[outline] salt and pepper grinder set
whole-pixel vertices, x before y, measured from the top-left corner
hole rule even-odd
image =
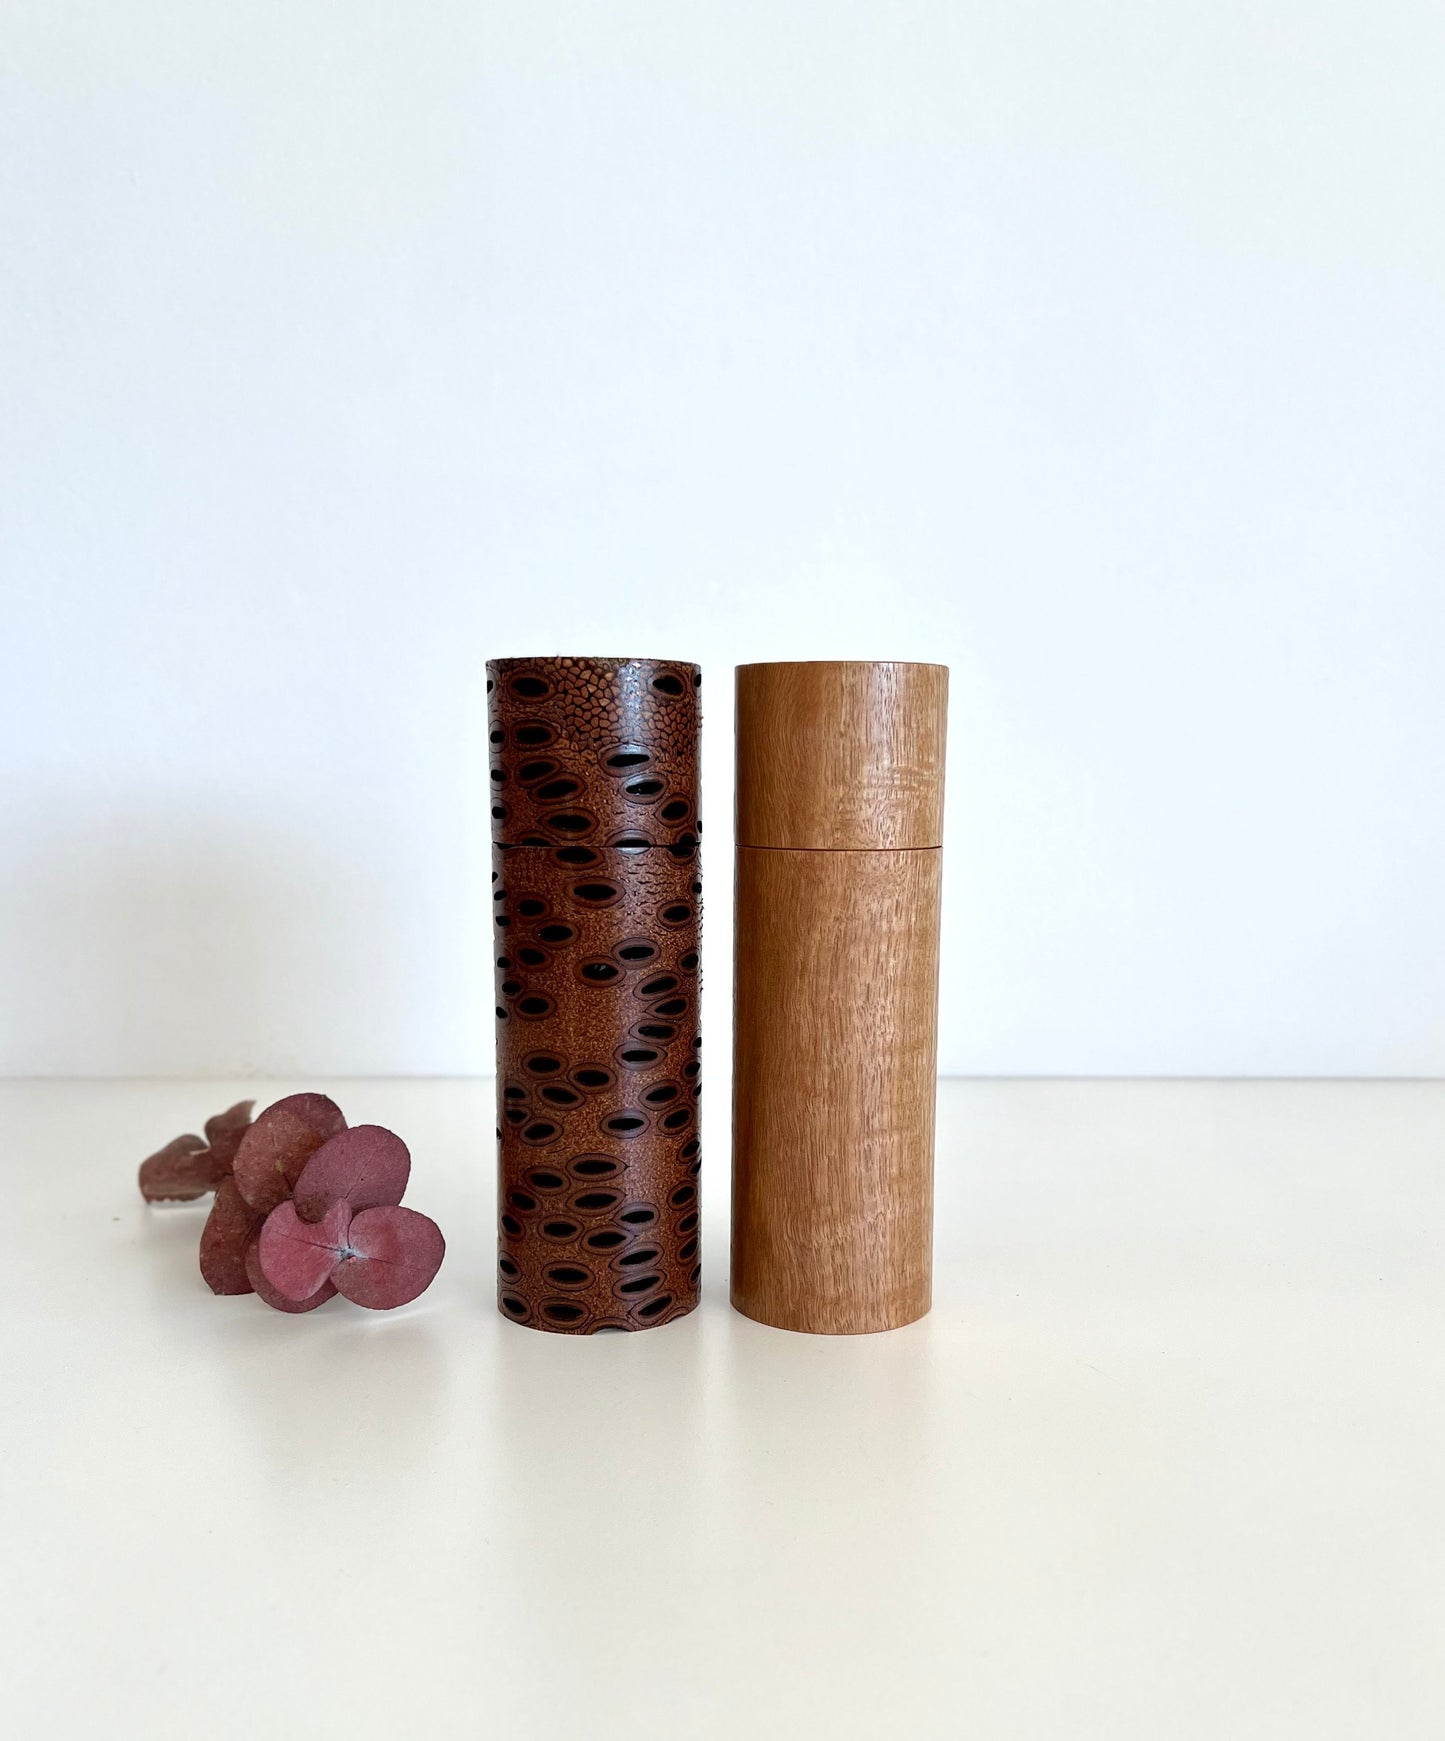
[[[690,1312],[699,1300],[699,668],[671,661],[558,657],[493,661],[488,667],[498,1079],[500,1311],[527,1327],[573,1334],[652,1328]],[[840,1335],[893,1329],[922,1317],[930,1306],[936,1026],[947,667],[912,663],[805,662],[741,666],[737,673],[737,737],[732,1302],[745,1316],[789,1330]]]

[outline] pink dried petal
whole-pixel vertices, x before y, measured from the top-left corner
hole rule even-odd
[[[326,1142],[307,1163],[294,1188],[293,1196],[299,1216],[307,1222],[319,1222],[335,1202],[346,1201],[354,1213],[367,1208],[400,1204],[409,1179],[410,1157],[405,1143],[392,1132],[376,1125],[362,1125],[345,1131]]]
[[[232,1171],[237,1147],[250,1124],[254,1100],[244,1100],[205,1121],[205,1135],[217,1164],[223,1174]]]
[[[332,1278],[332,1272],[347,1245],[351,1210],[345,1202],[336,1203],[320,1223],[301,1222],[291,1201],[279,1204],[267,1217],[257,1243],[257,1260],[266,1279],[279,1294],[296,1303],[306,1301]]]
[[[260,1266],[259,1255],[259,1237],[252,1239],[247,1247],[245,1261],[246,1274],[258,1296],[267,1304],[277,1310],[292,1314],[306,1313],[325,1303],[337,1294],[334,1285],[328,1281],[306,1300],[296,1302],[283,1295],[271,1285]]]
[[[193,1133],[177,1137],[141,1164],[138,1177],[140,1190],[147,1201],[193,1201],[215,1189],[227,1169],[218,1165],[206,1143]]]
[[[390,1206],[365,1209],[351,1219],[344,1249],[332,1275],[338,1291],[356,1304],[373,1309],[388,1309],[407,1303],[422,1293],[436,1275],[445,1254],[445,1242],[438,1226],[426,1216],[405,1208]]]
[[[293,1185],[311,1156],[326,1140],[322,1132],[283,1103],[279,1102],[263,1111],[241,1138],[234,1160],[234,1175],[237,1186],[248,1203],[259,1213],[266,1213],[290,1196]]]
[[[227,1179],[221,1182],[201,1237],[199,1257],[201,1273],[213,1292],[219,1295],[245,1294],[253,1290],[246,1273],[246,1249],[260,1227],[261,1218],[243,1199],[233,1180]]]

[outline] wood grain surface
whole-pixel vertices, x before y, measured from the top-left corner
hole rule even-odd
[[[797,1331],[846,1334],[893,1329],[921,1317],[930,1307],[937,986],[941,850],[865,852],[740,848],[737,852],[732,1299],[739,1312],[765,1323]]]
[[[737,841],[744,845],[824,849],[902,849],[941,845],[948,669],[918,662],[823,662],[748,664],[737,670]]]

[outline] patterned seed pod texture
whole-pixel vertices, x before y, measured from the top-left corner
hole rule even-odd
[[[652,1328],[692,1311],[699,1297],[700,1043],[698,1024],[700,895],[697,761],[700,675],[694,666],[665,661],[542,658],[489,663],[499,1142],[499,1306],[504,1316],[531,1328],[573,1334]]]
[[[644,660],[544,658],[489,663],[491,817],[494,841],[517,845],[695,846],[698,835],[697,808],[700,674],[695,666]]]

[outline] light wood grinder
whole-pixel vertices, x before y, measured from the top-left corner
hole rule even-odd
[[[851,1334],[894,1329],[922,1317],[930,1308],[940,882],[948,668],[916,663],[809,662],[747,665],[737,669],[737,737],[732,1302],[742,1314],[769,1325],[808,1333]]]

